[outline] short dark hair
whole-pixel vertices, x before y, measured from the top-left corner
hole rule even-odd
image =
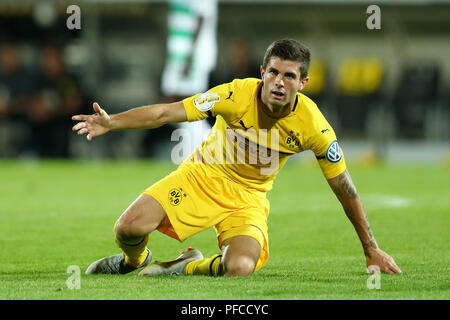
[[[275,41],[268,47],[264,56],[263,65],[264,71],[272,57],[276,57],[280,58],[284,60],[295,61],[300,63],[300,81],[307,77],[310,64],[310,50],[306,46],[295,40],[291,39],[284,39]]]

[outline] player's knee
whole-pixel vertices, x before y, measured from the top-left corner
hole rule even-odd
[[[117,239],[122,240],[126,240],[131,239],[142,236],[143,235],[141,231],[140,231],[135,219],[128,218],[124,217],[121,217],[116,223],[114,231]]]
[[[224,267],[225,275],[230,276],[248,276],[252,274],[254,272],[256,264],[250,257],[248,257],[243,256],[238,258],[232,259],[227,259],[224,263]]]

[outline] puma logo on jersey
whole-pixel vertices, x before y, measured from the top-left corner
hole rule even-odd
[[[254,126],[251,126],[247,128],[242,120],[239,121],[239,122],[244,129],[246,131],[251,128]]]
[[[232,94],[233,96],[233,91],[230,91],[229,96],[224,100],[230,100],[234,102],[234,99],[231,98]]]

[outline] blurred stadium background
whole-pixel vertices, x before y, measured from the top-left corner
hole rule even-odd
[[[218,30],[218,61],[210,80],[210,87],[237,77],[257,75],[266,47],[274,40],[290,36],[304,43],[312,50],[311,80],[305,91],[319,106],[337,133],[348,159],[368,161],[380,159],[394,162],[449,163],[450,57],[450,1],[403,0],[377,1],[381,9],[381,30],[368,30],[366,26],[367,8],[372,1],[315,1],[223,0],[219,2]],[[91,113],[91,103],[96,100],[109,112],[119,112],[135,106],[156,103],[161,100],[160,81],[166,54],[167,20],[168,2],[163,0],[98,1],[0,0],[0,159],[78,158],[85,159],[134,158],[170,158],[172,127],[168,126],[152,131],[124,131],[101,137],[95,141],[95,147],[72,133],[70,116],[77,113]],[[81,30],[68,30],[66,8],[73,3],[81,7]]]

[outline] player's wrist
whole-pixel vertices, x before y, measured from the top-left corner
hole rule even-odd
[[[120,124],[120,123],[117,118],[117,115],[110,115],[109,121],[108,122],[106,126],[107,129],[110,130],[117,130],[121,129]]]
[[[378,249],[379,249],[378,245],[375,239],[373,239],[367,242],[363,242],[362,245],[365,253],[369,253]]]

